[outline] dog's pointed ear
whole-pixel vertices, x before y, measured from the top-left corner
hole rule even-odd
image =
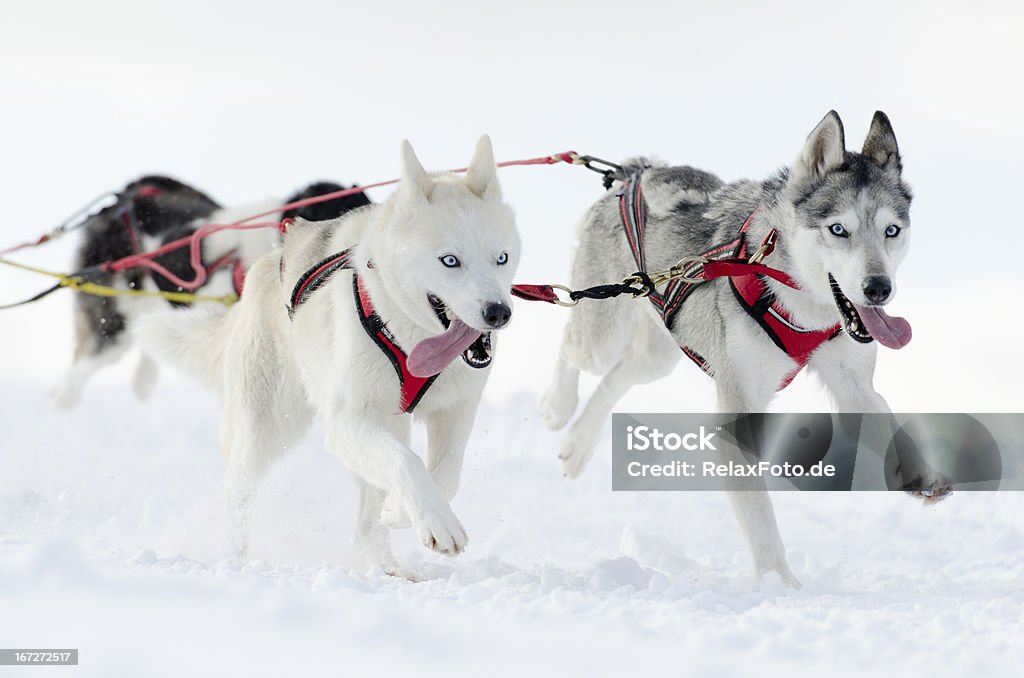
[[[808,137],[804,147],[793,166],[791,177],[792,183],[801,184],[816,181],[833,169],[842,164],[845,152],[845,142],[843,125],[837,113],[833,110],[828,113],[814,129]]]
[[[485,134],[478,141],[464,180],[467,187],[480,197],[489,200],[500,200],[501,194],[491,140],[489,136]]]
[[[409,195],[419,195],[428,199],[434,187],[434,182],[421,164],[408,140],[403,140],[401,148],[402,156],[402,168],[401,189]]]
[[[872,120],[870,128],[863,147],[862,154],[869,157],[882,167],[894,167],[898,172],[902,169],[899,151],[894,131],[888,118],[884,112],[876,111]]]

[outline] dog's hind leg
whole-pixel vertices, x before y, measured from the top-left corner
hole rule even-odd
[[[567,353],[567,348],[565,344],[569,341],[567,329],[566,336],[560,349],[553,380],[543,398],[541,404],[542,417],[550,430],[558,430],[564,427],[568,422],[577,408],[578,402],[578,386],[580,370],[572,363]]]
[[[569,321],[565,328],[553,379],[542,400],[541,407],[542,417],[550,430],[559,430],[568,423],[578,406],[578,385],[580,372],[585,371],[594,374],[607,374],[617,363],[633,337],[633,327],[640,319],[636,309],[630,307],[630,299],[608,299],[597,302],[586,300],[581,304],[571,309]]]
[[[678,362],[682,353],[670,335],[651,321],[643,319],[636,325],[632,339],[615,366],[604,376],[579,417],[573,424],[563,443],[559,456],[566,476],[572,478],[580,475],[592,456],[599,435],[617,402],[632,386],[656,380],[670,373]]]
[[[133,391],[137,399],[144,401],[151,395],[156,384],[159,374],[159,364],[146,353],[142,353],[139,357],[135,372],[133,378]]]
[[[226,489],[232,532],[232,540],[239,555],[244,556],[248,551],[251,503],[256,485],[276,459],[282,455],[308,428],[314,413],[308,403],[301,384],[285,361],[270,335],[250,322],[237,328],[228,345],[224,359],[225,397],[221,421],[220,442],[226,465]]]
[[[221,427],[221,447],[226,461],[226,498],[228,504],[232,543],[238,556],[247,556],[249,543],[251,504],[257,484],[265,475],[272,463],[284,453],[303,433],[311,422],[313,413],[305,401],[282,398],[265,399],[258,395],[254,397],[241,391],[225,403]]]
[[[61,383],[51,391],[51,402],[59,409],[70,410],[78,404],[86,382],[96,371],[119,360],[128,350],[130,343],[125,329],[124,318],[117,311],[110,299],[77,297],[75,301],[74,314],[75,345],[72,363]]]

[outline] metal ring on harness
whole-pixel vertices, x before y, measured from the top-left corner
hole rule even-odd
[[[707,282],[703,277],[695,277],[685,275],[686,268],[691,264],[698,263],[702,265],[708,264],[709,260],[704,255],[693,255],[681,259],[667,271],[664,280],[679,279],[686,283],[695,284]],[[663,281],[656,279],[658,283]]]
[[[579,304],[579,299],[569,299],[568,301],[556,298],[552,300],[555,304],[566,307],[573,307]],[[573,291],[571,288],[560,284],[554,283],[550,285],[551,288],[560,290],[570,295]]]
[[[624,278],[622,284],[628,286],[639,285],[639,288],[633,288],[633,297],[646,297],[655,291],[656,285],[653,279],[649,278],[646,280],[641,276],[637,274],[633,274]]]

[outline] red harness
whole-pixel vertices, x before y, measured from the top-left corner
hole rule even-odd
[[[775,344],[797,364],[796,369],[785,378],[778,390],[784,389],[807,363],[811,355],[820,345],[842,333],[840,324],[825,329],[807,330],[793,322],[787,310],[779,305],[766,282],[768,276],[796,289],[796,283],[786,273],[749,261],[747,233],[760,208],[747,217],[735,240],[713,247],[684,267],[684,278],[701,278],[702,282],[688,282],[680,278],[673,278],[661,293],[653,292],[648,296],[669,329],[686,299],[700,283],[719,277],[728,277],[737,302],[758,324]],[[628,242],[640,271],[646,271],[643,240],[647,211],[638,174],[625,180],[619,195],[620,211]],[[682,351],[705,372],[713,377],[713,369],[703,357],[691,348],[683,346]],[[763,255],[769,254],[775,246],[780,234],[773,228],[762,243]]]
[[[246,270],[241,258],[237,256],[237,250],[232,250],[220,257],[207,267],[208,274],[211,274],[223,268],[229,268],[232,276],[232,284],[236,295],[240,297],[243,293]]]
[[[136,213],[136,199],[141,198],[147,198],[160,196],[165,192],[159,187],[147,185],[142,185],[136,189],[129,206],[123,207],[117,210],[134,254],[138,255],[142,251],[139,235],[142,231]],[[237,255],[237,250],[233,250],[218,258],[211,264],[205,268],[209,274],[224,268],[230,268],[233,287],[236,295],[240,297],[244,288],[245,268],[244,264]]]
[[[400,386],[400,411],[404,413],[412,412],[416,406],[439,375],[423,378],[410,373],[407,366],[408,355],[398,344],[375,309],[367,292],[362,278],[356,272],[353,276],[353,287],[358,315],[364,330],[393,365],[398,377]]]
[[[400,412],[411,413],[435,381],[438,375],[425,378],[416,376],[410,373],[407,366],[408,355],[401,347],[375,309],[361,276],[353,272],[353,289],[356,310],[361,324],[368,336],[388,359],[396,371],[400,388]],[[310,296],[324,285],[337,271],[354,269],[350,262],[354,251],[350,248],[334,254],[311,267],[297,281],[293,289],[288,308],[289,318],[293,318],[296,311]]]

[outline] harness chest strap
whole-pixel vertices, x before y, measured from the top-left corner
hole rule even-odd
[[[416,376],[410,373],[407,366],[408,356],[388,330],[385,324],[375,309],[365,287],[362,277],[355,273],[353,277],[353,288],[358,316],[362,326],[367,334],[390,361],[398,376],[400,387],[400,409],[404,414],[412,411],[433,384],[438,375],[424,378]]]
[[[779,349],[783,351],[797,364],[797,368],[786,376],[778,390],[785,388],[808,362],[812,353],[824,343],[842,334],[840,323],[828,328],[815,330],[803,328],[794,323],[786,309],[779,305],[769,287],[765,276],[760,274],[729,277],[731,288],[739,304],[761,328]],[[737,256],[742,258],[747,256],[747,240],[741,237],[740,248],[737,252]]]
[[[311,267],[297,280],[290,297],[288,308],[289,319],[293,318],[297,310],[339,270],[353,270],[353,291],[356,311],[361,325],[368,336],[391,363],[397,374],[400,390],[400,412],[411,413],[439,376],[419,377],[412,374],[407,367],[408,356],[388,329],[385,323],[376,311],[362,278],[355,270],[352,264],[353,248],[349,248],[330,256]]]
[[[795,282],[785,273],[751,261],[748,252],[747,233],[759,212],[759,208],[748,216],[734,240],[713,247],[684,267],[684,277],[710,280],[719,277],[728,277],[737,302],[754,319],[775,345],[797,363],[797,368],[785,378],[779,389],[785,388],[807,363],[812,353],[823,343],[842,333],[841,324],[819,330],[807,330],[793,322],[787,310],[777,303],[767,283],[768,276],[795,288]],[[647,211],[638,173],[625,180],[618,195],[621,215],[628,242],[639,270],[646,271],[643,242]],[[685,301],[700,283],[688,282],[678,277],[669,281],[663,293],[652,292],[648,297],[658,311],[667,327],[671,329],[675,318]],[[707,374],[713,375],[713,369],[703,357],[691,348],[683,346],[682,351]],[[773,228],[762,244],[761,256],[769,254],[774,248],[779,236]]]

